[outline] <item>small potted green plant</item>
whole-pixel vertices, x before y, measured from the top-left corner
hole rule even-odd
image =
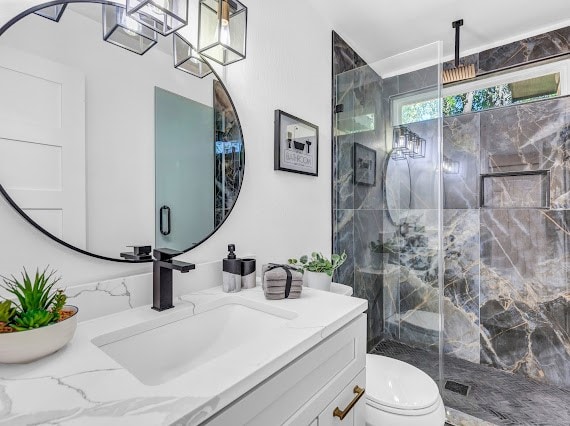
[[[330,291],[332,280],[332,276],[335,270],[339,268],[346,260],[347,256],[344,251],[341,255],[333,254],[330,259],[325,258],[322,253],[313,252],[310,259],[307,255],[302,256],[298,259],[293,258],[288,260],[289,264],[296,266],[306,274],[308,287],[328,291]]]
[[[63,290],[55,288],[60,279],[55,277],[56,270],[49,272],[47,267],[41,272],[37,269],[33,279],[24,268],[21,279],[2,277],[4,284],[0,286],[13,300],[4,297],[0,305],[0,363],[18,363],[29,362],[55,352],[66,344],[74,334],[77,323],[77,307],[65,305],[67,298]]]

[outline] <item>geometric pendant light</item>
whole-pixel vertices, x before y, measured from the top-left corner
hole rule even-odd
[[[126,14],[126,9],[120,6],[107,4],[103,4],[103,39],[108,42],[131,51],[140,55],[146,52],[158,42],[158,36],[156,32],[142,25],[131,17]]]
[[[212,70],[206,62],[202,59],[200,55],[191,44],[176,32],[173,37],[174,67],[180,70],[188,73],[200,78],[202,78],[212,73]]]
[[[127,0],[126,4],[127,8],[127,14],[143,25],[159,33],[164,36],[168,35],[180,29],[188,24],[188,0]]]
[[[407,157],[414,158],[424,158],[426,154],[426,140],[404,126],[397,126],[393,128],[392,153],[392,158],[396,160],[403,159]]]
[[[199,53],[212,60],[224,66],[246,58],[246,52],[247,16],[247,7],[237,0],[200,0],[199,9],[198,48]]]
[[[67,4],[61,4],[53,6],[49,6],[34,12],[35,14],[50,20],[57,22],[60,20],[67,5]]]
[[[414,133],[411,142],[408,153],[409,157],[414,158],[424,158],[426,154],[426,140],[420,137]]]

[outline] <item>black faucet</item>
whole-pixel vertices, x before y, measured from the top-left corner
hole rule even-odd
[[[132,246],[127,246],[133,248],[133,252],[121,252],[120,257],[130,261],[136,262],[141,261],[147,261],[152,259],[151,252],[151,245],[145,246],[138,246],[134,245]]]
[[[173,293],[172,289],[173,269],[182,273],[186,273],[196,268],[194,264],[171,259],[176,256],[182,254],[182,252],[166,248],[153,249],[154,258],[153,263],[153,303],[152,310],[162,311],[173,307]]]

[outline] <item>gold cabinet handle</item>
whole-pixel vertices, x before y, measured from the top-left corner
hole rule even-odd
[[[353,391],[355,395],[353,399],[345,409],[346,410],[342,410],[338,407],[337,406],[333,412],[333,417],[339,417],[341,421],[342,421],[355,405],[364,394],[366,389],[362,388],[361,389],[358,385],[354,387]]]

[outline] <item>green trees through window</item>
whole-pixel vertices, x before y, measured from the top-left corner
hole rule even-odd
[[[442,102],[442,113],[444,117],[482,111],[487,109],[554,97],[560,95],[560,74],[556,73],[506,84],[502,84],[449,96],[444,96]],[[401,110],[401,124],[405,124],[437,118],[438,114],[438,99],[430,99],[402,105]]]

